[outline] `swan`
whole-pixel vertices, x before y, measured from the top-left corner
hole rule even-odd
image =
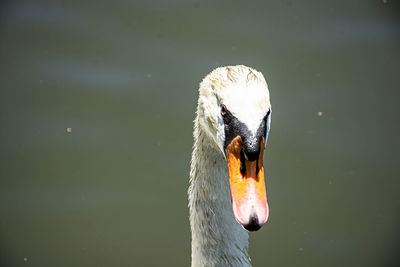
[[[193,134],[194,140],[190,170],[190,183],[188,191],[189,205],[189,216],[191,231],[192,266],[252,266],[248,254],[248,231],[256,231],[267,221],[269,213],[264,176],[263,159],[263,153],[269,133],[271,117],[271,107],[268,86],[262,74],[254,69],[243,65],[219,67],[207,75],[200,84],[196,115]]]

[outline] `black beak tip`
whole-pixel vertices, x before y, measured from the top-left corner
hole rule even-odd
[[[251,232],[259,230],[261,228],[261,224],[260,226],[258,218],[256,214],[252,214],[250,218],[248,224],[242,226],[248,231],[252,231]]]

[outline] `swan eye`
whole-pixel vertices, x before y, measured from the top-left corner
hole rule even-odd
[[[267,135],[268,129],[268,118],[271,112],[271,110],[269,109],[263,120],[263,124],[261,124],[259,129],[260,133],[259,131],[260,135],[262,132],[264,137],[268,136]]]
[[[221,104],[221,115],[224,116],[227,114],[227,109],[225,105]]]
[[[265,123],[266,123],[271,112],[271,110],[268,110],[268,111],[264,118]]]

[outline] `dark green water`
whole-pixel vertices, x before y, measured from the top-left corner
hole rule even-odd
[[[251,234],[250,253],[254,266],[397,266],[400,230],[399,110],[400,30],[399,3],[394,1],[123,1],[3,1],[0,6],[0,266],[188,266],[190,262],[190,237],[186,194],[192,139],[192,131],[198,84],[205,75],[218,65],[245,64],[264,72],[269,84],[273,106],[272,127],[265,159],[271,217],[261,231]]]

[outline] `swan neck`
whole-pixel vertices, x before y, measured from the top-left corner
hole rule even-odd
[[[235,219],[232,210],[229,185],[227,164],[223,154],[220,151],[215,143],[199,126],[198,119],[195,121],[194,140],[194,145],[192,155],[190,176],[189,199],[190,220],[192,239],[192,266],[250,266],[250,260],[248,256],[248,234]]]

